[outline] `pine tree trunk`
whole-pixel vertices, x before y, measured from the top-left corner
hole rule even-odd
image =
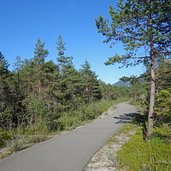
[[[147,139],[150,138],[150,137],[152,133],[153,127],[154,117],[154,113],[155,97],[155,75],[154,66],[151,66],[151,75],[150,90],[150,101],[148,115],[148,119],[147,134]]]
[[[152,16],[150,12],[149,17],[149,26],[150,42],[150,65],[151,63],[150,68],[150,79],[151,77],[150,84],[150,101],[148,115],[148,123],[147,128],[146,139],[149,139],[153,132],[154,117],[154,113],[155,97],[155,61],[154,50],[153,33]],[[150,3],[150,8],[151,6],[151,0],[149,0],[148,3]]]

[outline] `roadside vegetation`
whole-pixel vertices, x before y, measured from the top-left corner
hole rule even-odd
[[[146,141],[147,117],[149,89],[148,88],[148,80],[147,73],[142,74],[139,78],[133,77],[127,78],[125,77],[121,80],[129,80],[132,85],[130,91],[131,97],[131,103],[137,106],[139,113],[136,115],[131,124],[136,126],[136,134],[131,136],[129,142],[122,146],[122,147],[117,153],[117,158],[120,170],[131,170],[135,171],[140,170],[154,170],[158,171],[163,170],[171,170],[171,123],[171,94],[170,90],[171,86],[171,75],[170,77],[171,69],[171,65],[169,59],[168,61],[164,60],[166,61],[162,61],[156,72],[158,76],[156,81],[157,87],[156,97],[155,104],[154,112],[155,116],[154,121],[153,133],[148,141]]]
[[[28,60],[22,60],[18,56],[14,65],[14,70],[10,71],[8,68],[8,63],[2,53],[0,53],[0,148],[7,147],[8,151],[0,156],[3,157],[14,151],[17,151],[26,148],[34,143],[36,143],[47,139],[60,132],[72,129],[80,125],[82,125],[96,118],[109,108],[111,106],[118,102],[129,98],[129,88],[125,87],[116,87],[98,80],[95,72],[91,70],[91,67],[87,60],[78,71],[74,66],[72,62],[73,58],[65,55],[65,44],[64,44],[61,36],[60,35],[57,44],[57,51],[56,64],[51,61],[46,61],[46,57],[48,56],[48,51],[45,47],[45,43],[39,40],[36,42],[34,53],[34,57]]]
[[[129,142],[122,146],[122,147],[117,153],[117,159],[119,166],[119,170],[128,170],[130,171],[145,170],[167,171],[171,170],[171,141],[171,129],[166,126],[166,128],[162,127],[163,128],[156,128],[154,129],[154,133],[150,140],[151,141],[145,142],[142,135],[142,131],[141,127],[137,128],[137,130],[136,134],[131,136]]]
[[[113,108],[116,104],[120,102],[120,100],[111,101],[107,100],[100,100],[102,101],[95,102],[83,107],[78,110],[71,112],[66,112],[59,118],[57,123],[59,128],[57,129],[59,130],[49,130],[45,122],[40,121],[31,125],[11,129],[11,131],[1,129],[0,136],[0,142],[1,148],[5,147],[5,150],[0,151],[0,158],[3,158],[7,156],[16,151],[20,151],[21,150],[29,147],[34,144],[48,139],[52,137],[56,134],[59,134],[64,131],[71,130],[81,125],[83,125],[95,119],[99,116],[104,112],[105,112],[111,107]]]

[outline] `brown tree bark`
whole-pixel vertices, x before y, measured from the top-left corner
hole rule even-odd
[[[150,12],[149,17],[149,26],[150,42],[150,101],[148,115],[148,122],[146,135],[146,139],[149,139],[153,132],[154,117],[154,113],[155,97],[155,62],[154,49],[153,34],[152,30],[153,32],[152,17]],[[149,0],[148,3],[150,3],[149,5],[151,6],[151,0]]]

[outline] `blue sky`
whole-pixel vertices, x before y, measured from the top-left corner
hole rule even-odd
[[[28,58],[32,58],[35,44],[38,38],[45,42],[46,48],[50,51],[47,60],[52,60],[56,63],[57,52],[56,47],[56,43],[59,35],[62,35],[63,39],[66,44],[66,54],[74,57],[74,64],[78,70],[87,58],[93,69],[99,77],[99,78],[107,83],[113,83],[119,80],[119,78],[123,76],[138,75],[145,70],[142,66],[132,68],[128,68],[119,69],[117,65],[113,66],[105,66],[104,62],[115,53],[123,54],[123,47],[118,43],[111,49],[108,44],[103,44],[104,37],[98,33],[95,23],[95,19],[100,15],[108,17],[108,9],[109,5],[115,6],[117,1],[115,0],[0,0],[0,50],[7,59],[11,70],[16,57],[19,56],[23,59]]]

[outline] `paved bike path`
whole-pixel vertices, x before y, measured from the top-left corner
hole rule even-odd
[[[112,112],[110,112],[111,114],[105,117],[95,121],[92,123],[76,129],[65,134],[56,136],[49,140],[42,142],[22,151],[16,153],[4,159],[0,160],[0,171],[82,171],[82,170],[96,151],[105,144],[105,143],[113,134],[113,133],[117,131],[125,121],[129,120],[129,118],[125,118],[126,114],[135,113],[136,109],[135,107],[126,103],[122,103],[117,106],[117,109]]]

